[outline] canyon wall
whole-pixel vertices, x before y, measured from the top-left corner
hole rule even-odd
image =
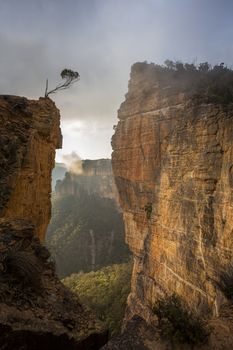
[[[0,217],[12,219],[18,219],[22,218],[28,220],[36,226],[36,234],[43,241],[51,213],[51,173],[54,166],[55,154],[56,148],[61,148],[62,138],[60,128],[60,114],[54,103],[49,99],[40,98],[38,101],[28,100],[24,98],[13,96],[0,96],[0,117],[1,121],[0,126],[1,139],[0,148],[1,159],[0,180]]]
[[[159,296],[176,293],[193,309],[204,315],[218,315],[220,307],[225,300],[218,287],[220,273],[227,269],[233,258],[233,241],[232,237],[233,213],[233,114],[231,105],[225,106],[192,100],[177,77],[169,81],[159,79],[155,64],[137,63],[132,68],[127,95],[118,112],[119,121],[112,139],[113,152],[112,157],[113,170],[123,212],[126,232],[126,240],[134,256],[134,266],[126,318],[130,319],[132,315],[136,314],[150,321],[152,305]]]

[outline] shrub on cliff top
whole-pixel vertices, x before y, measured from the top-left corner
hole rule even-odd
[[[161,333],[162,339],[167,340],[173,344],[178,343],[184,343],[192,345],[196,345],[204,343],[207,341],[209,334],[209,330],[205,326],[203,321],[196,315],[195,315],[183,305],[179,297],[173,294],[171,297],[158,299],[153,309],[153,311],[158,318],[159,326]]]
[[[193,63],[183,63],[179,61],[166,60],[163,65],[148,64],[145,62],[134,64],[133,71],[137,73],[142,74],[152,81],[158,81],[160,85],[167,88],[172,86],[177,88],[181,91],[186,93],[191,100],[200,102],[227,105],[233,102],[233,70],[222,63],[212,66],[208,62],[204,62],[197,65]]]

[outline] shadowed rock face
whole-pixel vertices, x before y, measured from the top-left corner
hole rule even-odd
[[[107,333],[103,331],[102,325],[96,320],[94,316],[81,305],[77,297],[66,288],[57,278],[54,272],[54,267],[49,259],[50,255],[47,249],[41,245],[34,232],[34,226],[24,220],[14,220],[0,219],[0,325],[0,348],[9,350],[22,349],[34,350],[41,349],[72,349],[99,349],[107,340]]]
[[[217,104],[203,104],[191,101],[184,91],[180,92],[179,81],[166,86],[158,82],[154,65],[137,64],[132,67],[128,93],[118,112],[119,121],[112,139],[113,152],[112,161],[115,180],[119,193],[121,206],[123,210],[127,242],[134,256],[134,265],[131,292],[128,302],[127,320],[136,313],[149,321],[151,317],[151,307],[158,296],[176,292],[188,305],[204,315],[217,315],[224,299],[216,284],[222,270],[232,261],[233,253],[232,227],[233,223],[233,194],[232,179],[233,157],[233,117],[232,106],[223,107]]]
[[[0,217],[14,218],[21,218],[32,221],[36,226],[35,234],[43,241],[45,235],[46,229],[50,219],[51,205],[50,201],[51,187],[51,173],[54,166],[55,150],[61,147],[62,138],[60,128],[60,117],[59,112],[53,101],[49,99],[41,98],[37,101],[29,100],[25,98],[13,96],[0,96],[0,194]]]

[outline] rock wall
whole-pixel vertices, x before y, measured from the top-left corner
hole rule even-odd
[[[0,96],[0,152],[1,156],[0,160],[1,164],[0,175],[0,217],[12,219],[18,219],[22,218],[31,221],[36,227],[36,233],[42,241],[45,235],[46,229],[50,219],[51,211],[50,195],[51,193],[51,173],[54,166],[55,152],[56,148],[61,148],[62,138],[60,128],[60,117],[59,112],[52,100],[43,98],[36,101],[14,96]]]
[[[156,298],[161,295],[176,293],[192,308],[203,314],[218,315],[220,306],[225,301],[217,286],[219,275],[232,261],[233,253],[232,225],[233,221],[233,114],[231,105],[225,106],[193,102],[182,88],[179,79],[170,82],[158,80],[154,64],[138,63],[132,67],[128,93],[118,112],[119,121],[112,142],[113,151],[112,160],[113,170],[123,212],[126,232],[126,240],[134,256],[134,265],[130,295],[128,299],[127,319],[136,313],[148,321],[151,316],[151,309]]]

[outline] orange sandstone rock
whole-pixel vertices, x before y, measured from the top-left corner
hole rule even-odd
[[[0,96],[0,161],[1,165],[0,174],[0,217],[12,219],[23,219],[28,220],[36,226],[36,234],[43,241],[50,218],[51,206],[50,200],[51,188],[51,173],[54,166],[55,154],[56,148],[61,148],[62,140],[60,128],[60,114],[53,101],[47,98],[41,98],[37,101],[31,100],[27,100],[25,97],[7,96]]]
[[[161,295],[176,293],[192,308],[204,315],[218,315],[221,305],[226,301],[216,285],[220,272],[233,260],[233,240],[232,236],[233,210],[233,110],[231,105],[225,106],[193,102],[180,87],[179,81],[173,81],[170,85],[157,81],[154,65],[137,64],[132,67],[128,93],[118,112],[119,121],[112,139],[113,154],[112,158],[113,170],[123,212],[126,232],[126,240],[134,256],[134,264],[131,293],[128,299],[127,319],[136,313],[149,321],[152,315],[151,308],[156,298]],[[145,208],[148,204],[153,208],[149,219]]]

